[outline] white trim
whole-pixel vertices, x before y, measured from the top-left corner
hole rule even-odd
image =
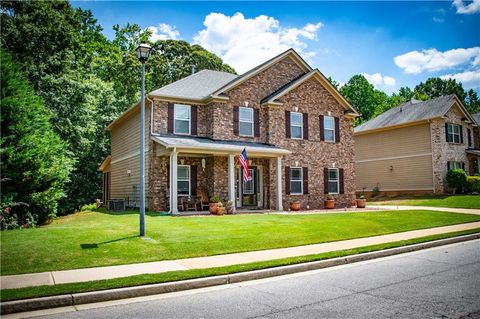
[[[450,144],[458,144],[456,145],[462,144],[463,137],[462,139],[462,137],[463,129],[462,129],[460,124],[453,123],[449,122],[447,122],[447,133],[446,142]],[[448,141],[448,136],[451,135],[452,137],[452,141]],[[455,133],[454,127],[458,127],[458,133]],[[457,137],[458,135],[458,142],[455,141],[455,137]],[[449,128],[451,127],[451,132],[449,132]]]
[[[331,142],[335,143],[336,141],[335,121],[335,117],[331,116],[323,116],[323,122],[324,120],[323,127],[323,131],[324,129],[323,135],[325,143],[326,142]],[[332,119],[333,127],[333,129],[327,129],[325,124],[326,124],[327,117],[328,119]],[[328,131],[326,130],[334,132],[333,133],[333,139],[331,140],[327,140],[326,138],[325,131]]]
[[[178,196],[191,196],[191,166],[189,165],[177,165],[177,190],[178,188],[178,182],[180,181],[184,181],[182,182],[188,181],[188,194],[178,194]],[[187,167],[188,169],[188,180],[184,179],[179,179],[178,176],[178,169],[181,167]]]
[[[422,153],[420,154],[409,155],[399,156],[387,157],[371,159],[361,160],[357,160],[353,162],[357,163],[369,162],[380,161],[389,160],[400,159],[417,157],[428,156],[432,156],[432,153]]]
[[[249,168],[249,174],[251,178],[251,179],[246,182],[243,182],[242,185],[242,190],[243,194],[248,195],[255,195],[255,180],[256,178],[255,169],[251,168]],[[251,192],[245,192],[245,185],[247,185],[250,181],[252,186]],[[242,181],[243,179],[243,170],[242,172]],[[258,201],[257,202],[258,204]]]
[[[434,148],[432,134],[432,122],[429,122],[429,130],[431,145],[431,152],[430,157],[431,155],[432,173],[432,177],[433,193],[436,193],[436,189],[435,184],[436,184],[435,177],[435,167],[433,157],[433,150]]]
[[[277,157],[276,170],[276,174],[277,196],[276,209],[279,211],[283,211],[283,202],[282,195],[283,197],[282,182],[282,157]]]
[[[290,137],[291,139],[302,140],[304,139],[303,132],[303,113],[299,112],[290,112]],[[292,134],[292,128],[293,126],[297,127],[301,127],[300,128],[301,137],[293,137]],[[300,116],[300,125],[293,125],[292,119],[292,115],[295,114],[299,114]]]
[[[340,194],[340,182],[339,169],[337,168],[331,167],[333,168],[327,168],[327,190],[328,188],[328,183],[331,182],[336,182],[337,184],[337,192],[330,192],[329,190],[328,194],[335,195]],[[333,178],[331,181],[329,171],[331,170],[335,170],[337,173],[337,177],[334,181]]]
[[[174,128],[173,129],[173,133],[179,135],[191,135],[191,125],[192,121],[191,114],[191,105],[183,104],[174,104],[174,109],[173,124]],[[177,122],[176,113],[176,108],[177,106],[182,107],[188,107],[188,111],[189,115],[188,120],[188,133],[182,133],[176,132],[176,120]],[[177,119],[180,121],[187,121],[184,119]]]
[[[303,167],[290,167],[290,182],[289,180],[290,186],[290,195],[304,195],[303,182],[304,182],[303,177]],[[291,185],[292,181],[299,182],[300,182],[301,188],[301,192],[299,193],[294,193],[293,194]],[[292,180],[292,170],[294,169],[299,169],[300,171],[300,180]]]
[[[170,185],[171,193],[171,200],[172,206],[171,204],[170,210],[172,214],[178,214],[178,199],[177,178],[177,172],[178,158],[178,154],[175,149],[170,155],[171,159],[171,181]]]
[[[254,136],[254,121],[255,123],[254,114],[254,109],[250,107],[239,107],[239,114],[238,112],[239,118],[239,136],[252,137]],[[251,122],[241,120],[240,111],[242,109],[250,111],[251,115]],[[251,124],[251,135],[246,134],[242,134],[240,128],[241,127],[240,124],[243,123]]]
[[[258,182],[258,191],[257,206],[259,207],[263,207],[264,198],[263,187],[263,166],[257,166]]]
[[[232,204],[235,212],[236,203],[235,184],[235,155],[231,154],[229,154],[228,163],[228,197],[231,202],[232,200]]]

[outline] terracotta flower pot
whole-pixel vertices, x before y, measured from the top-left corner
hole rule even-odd
[[[366,199],[356,199],[356,204],[357,208],[365,208],[366,206]]]
[[[334,209],[335,205],[335,200],[333,199],[325,200],[324,205],[325,205],[325,209]]]
[[[298,201],[294,201],[296,202],[291,202],[290,205],[290,210],[293,211],[299,211],[301,207],[301,203]]]
[[[217,214],[218,212],[219,206],[218,208],[218,203],[209,203],[209,212],[212,214]]]
[[[225,207],[218,207],[217,215],[224,215],[225,213]]]

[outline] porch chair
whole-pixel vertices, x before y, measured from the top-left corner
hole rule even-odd
[[[207,192],[204,188],[197,188],[197,203],[202,211],[205,210],[209,210],[209,200]]]
[[[189,196],[185,198],[186,210],[188,211],[190,210],[197,211],[197,202],[195,196]]]

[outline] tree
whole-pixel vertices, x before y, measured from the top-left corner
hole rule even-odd
[[[17,215],[23,224],[29,213],[38,216],[39,222],[43,222],[56,215],[59,200],[65,195],[64,186],[68,181],[73,162],[67,150],[67,146],[52,129],[49,119],[49,112],[45,107],[41,98],[37,96],[26,78],[14,63],[11,57],[0,49],[1,65],[1,144],[0,152],[1,156],[2,194],[2,208],[11,206],[15,202],[22,202],[26,204],[10,207],[13,214]]]

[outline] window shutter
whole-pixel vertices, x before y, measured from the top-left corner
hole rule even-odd
[[[191,106],[191,135],[196,135],[198,134],[197,130],[198,124],[197,126],[198,120],[198,115],[197,106]]]
[[[308,125],[308,113],[303,113],[302,117],[303,119],[303,139],[308,140],[309,136],[308,130],[309,132]]]
[[[324,194],[328,194],[328,168],[324,168]]]
[[[285,192],[287,195],[290,194],[290,167],[286,166],[285,169]]]
[[[234,135],[239,135],[239,108],[238,106],[234,106],[233,113],[233,127]]]
[[[471,135],[471,131],[472,130],[468,129],[467,130],[468,146],[471,147],[472,145]]]
[[[303,167],[303,194],[309,194],[308,181],[308,167]]]
[[[465,171],[465,163],[463,162],[461,162],[462,169]]]
[[[340,194],[344,194],[344,170],[343,168],[339,168],[339,192]]]
[[[460,125],[460,143],[462,144],[464,143],[463,136],[463,127],[464,126]]]
[[[192,196],[196,196],[197,184],[197,167],[196,165],[192,165],[190,168],[190,186],[191,194]]]
[[[447,171],[448,171],[451,169],[450,166],[451,168],[450,163],[448,160],[447,165]]]
[[[340,142],[340,131],[339,118],[337,117],[334,118],[335,126],[335,141],[336,143]]]
[[[168,110],[167,129],[168,133],[173,133],[174,131],[174,105],[170,103],[168,105]]]
[[[324,117],[325,116],[321,115],[319,117],[319,128],[320,136],[320,140],[323,141],[325,140],[324,135]]]
[[[286,138],[290,138],[291,137],[290,126],[290,111],[285,111],[285,120]]]
[[[445,134],[446,142],[451,142],[449,141],[448,128],[448,123],[445,123]]]
[[[259,113],[259,109],[254,109],[254,135],[255,137],[259,137],[260,135],[260,126]]]

